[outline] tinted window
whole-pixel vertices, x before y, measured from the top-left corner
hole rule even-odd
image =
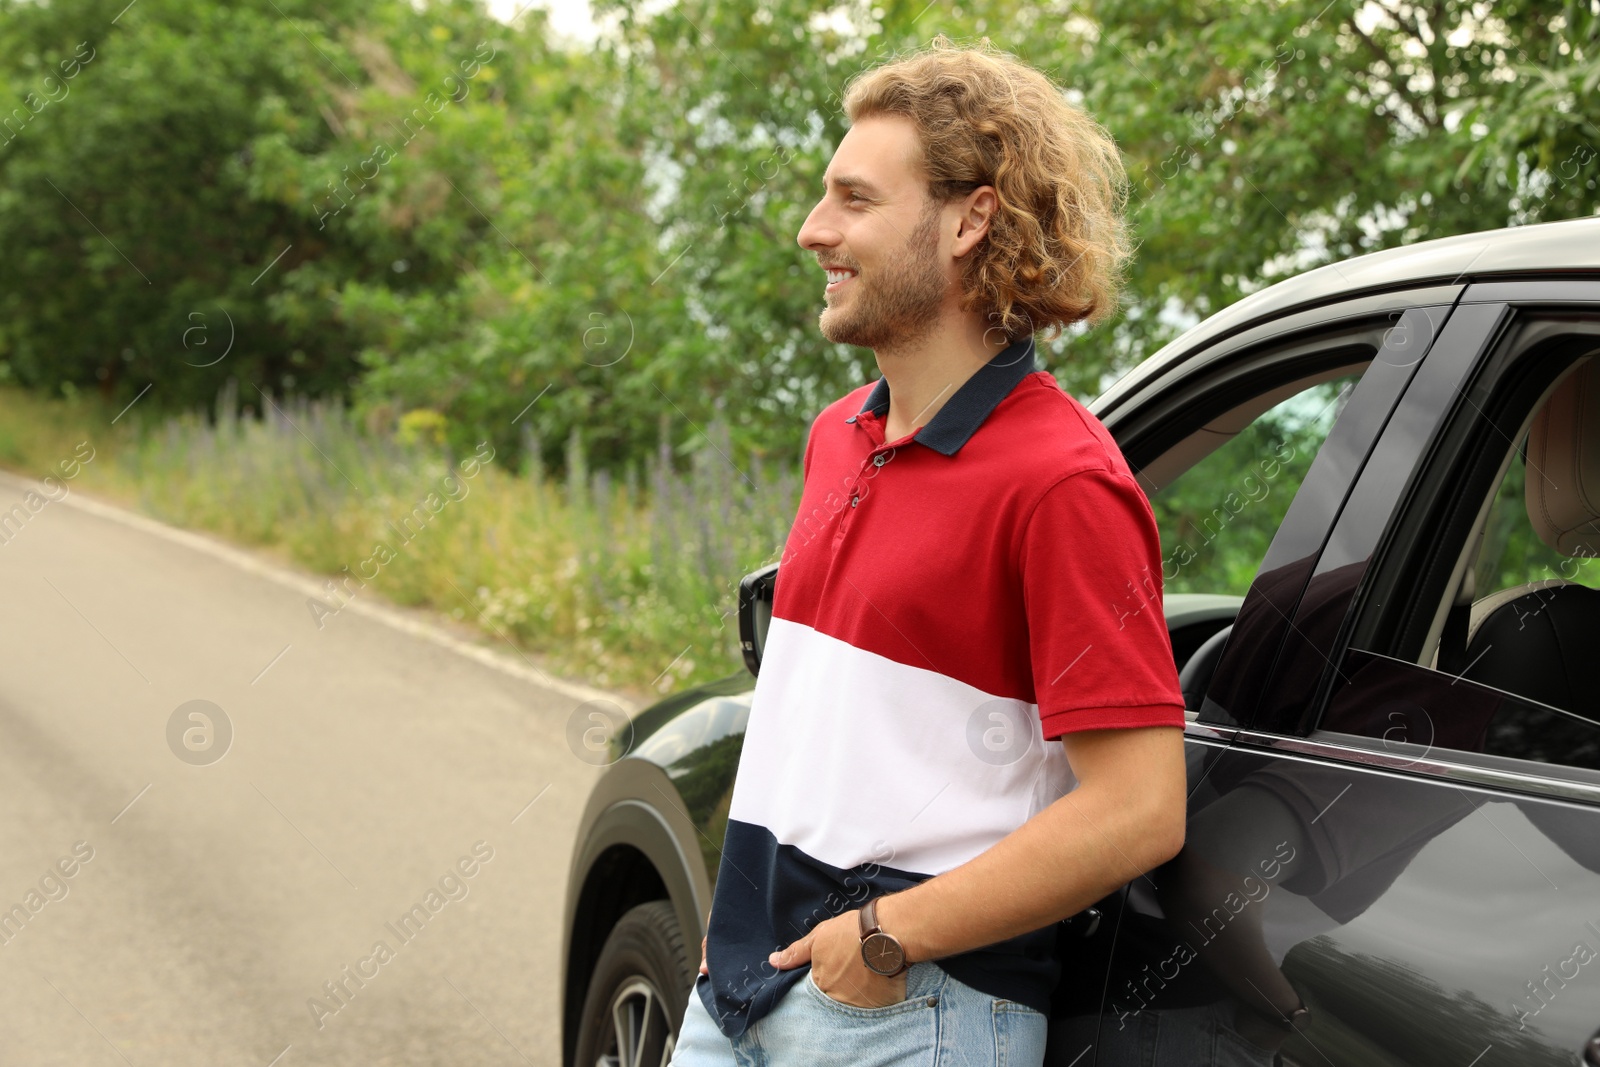
[[[1389,657],[1377,649],[1352,652],[1342,660],[1321,725],[1324,730],[1381,738],[1393,752],[1441,749],[1600,770],[1600,691],[1591,672],[1600,637],[1600,528],[1591,489],[1600,469],[1600,365],[1588,358],[1539,368],[1544,394],[1491,417],[1475,407],[1471,424],[1481,447],[1476,484],[1491,486],[1444,508],[1432,519],[1443,547],[1430,569],[1455,575],[1427,603],[1434,624],[1417,663]],[[1389,611],[1415,610],[1398,596]],[[1518,388],[1531,392],[1526,374]]]
[[[1495,495],[1485,527],[1483,542],[1474,565],[1474,583],[1478,597],[1532,581],[1561,579],[1600,589],[1600,559],[1559,552],[1540,539],[1530,522],[1526,496],[1526,484],[1529,474],[1526,455],[1528,434],[1524,433],[1519,439],[1513,460]]]
[[[1226,415],[1210,423],[1211,442],[1191,438],[1175,449],[1211,447],[1215,449],[1150,495],[1159,530],[1164,561],[1164,588],[1167,593],[1217,593],[1244,596],[1312,461],[1360,376],[1352,373],[1304,388],[1275,404],[1228,435],[1248,414],[1231,421]]]

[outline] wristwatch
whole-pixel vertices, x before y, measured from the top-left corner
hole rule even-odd
[[[860,910],[860,933],[862,957],[866,967],[875,973],[887,977],[896,976],[909,969],[903,946],[893,935],[883,932],[878,922],[876,914],[876,897],[866,903]]]

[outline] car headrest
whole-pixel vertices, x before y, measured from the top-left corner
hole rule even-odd
[[[1600,367],[1597,360],[1588,357],[1557,386],[1535,418],[1528,438],[1525,502],[1531,524],[1544,544],[1567,556],[1600,556]]]
[[[1462,674],[1465,679],[1531,699],[1600,723],[1600,695],[1593,684],[1592,651],[1600,641],[1600,591],[1573,582],[1549,583],[1500,604],[1485,617],[1467,647],[1468,667]]]

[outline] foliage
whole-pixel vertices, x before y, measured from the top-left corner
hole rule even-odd
[[[325,310],[298,315],[283,296],[286,279],[309,280],[298,268],[319,258],[352,275],[364,270],[358,248],[318,243],[296,189],[268,199],[251,188],[253,139],[271,136],[289,150],[310,151],[334,139],[321,117],[336,94],[324,55],[355,68],[334,34],[351,25],[362,5],[329,3],[313,18],[303,4],[285,3],[286,17],[265,1],[227,5],[145,0],[113,23],[121,3],[50,5],[2,0],[0,15],[0,93],[8,110],[0,149],[0,342],[5,374],[26,385],[64,394],[90,388],[125,405],[154,383],[146,403],[171,408],[208,404],[229,374],[251,381],[295,383],[318,392],[344,390],[354,369],[345,329]],[[80,53],[88,58],[69,79],[60,63]],[[253,282],[286,246],[288,250],[260,285]],[[232,338],[229,363],[213,362]]]
[[[1585,4],[1384,1],[1372,4],[1163,2],[1104,4],[1087,0],[1069,9],[1083,30],[1075,41],[1062,38],[1053,55],[1093,112],[1109,124],[1128,154],[1135,190],[1134,220],[1144,240],[1129,282],[1133,300],[1122,323],[1084,339],[1093,362],[1127,366],[1187,324],[1282,276],[1369,251],[1457,233],[1594,213],[1600,202],[1600,106],[1591,90],[1600,52],[1600,18]]]
[[[1316,454],[1338,416],[1358,375],[1351,375],[1311,387],[1273,407],[1150,497],[1163,551],[1163,586],[1165,593],[1209,593],[1244,596]]]
[[[266,548],[328,577],[323,596],[307,603],[306,633],[347,624],[343,607],[375,598],[432,608],[479,625],[508,653],[536,650],[544,668],[643,699],[743,670],[734,614],[739,577],[776,554],[798,502],[798,470],[752,466],[748,481],[727,479],[704,457],[686,474],[675,471],[665,455],[649,458],[619,483],[603,470],[561,486],[534,469],[507,467],[501,454],[478,467],[462,466],[474,454],[372,435],[338,402],[297,398],[274,401],[264,418],[238,417],[235,398],[223,395],[214,418],[129,414],[111,431],[99,431],[114,413],[92,398],[49,403],[10,387],[0,392],[0,463],[40,478],[87,436],[97,452],[69,487],[109,496],[165,521]],[[713,424],[707,432],[726,449],[725,429]]]
[[[869,352],[828,344],[816,330],[821,278],[795,238],[844,123],[839,100],[850,75],[944,32],[963,40],[985,34],[1053,76],[1119,138],[1134,185],[1133,222],[1142,242],[1119,319],[1052,342],[1043,361],[1083,398],[1190,322],[1276,277],[1362,251],[1464,231],[1595,211],[1600,19],[1590,4],[1447,0],[1366,4],[980,0],[954,9],[917,0],[815,5],[601,0],[595,15],[608,29],[588,52],[552,42],[536,9],[503,26],[476,0],[319,4],[154,0],[57,6],[0,0],[0,94],[19,102],[0,148],[0,375],[56,394],[97,387],[107,400],[172,410],[209,408],[225,380],[237,380],[239,403],[260,411],[264,392],[346,397],[376,430],[419,408],[439,412],[456,448],[487,437],[513,456],[529,445],[557,469],[574,429],[595,467],[616,472],[653,454],[664,432],[679,465],[712,447],[702,428],[714,418],[729,427],[728,478],[755,457],[794,460],[821,405],[877,374]],[[65,82],[57,69],[83,41],[94,57]]]

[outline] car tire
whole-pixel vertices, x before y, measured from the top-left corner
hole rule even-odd
[[[696,975],[671,901],[653,901],[633,908],[622,916],[605,942],[592,974],[582,1009],[575,1067],[630,1067],[634,1064],[664,1067],[669,1062]]]

